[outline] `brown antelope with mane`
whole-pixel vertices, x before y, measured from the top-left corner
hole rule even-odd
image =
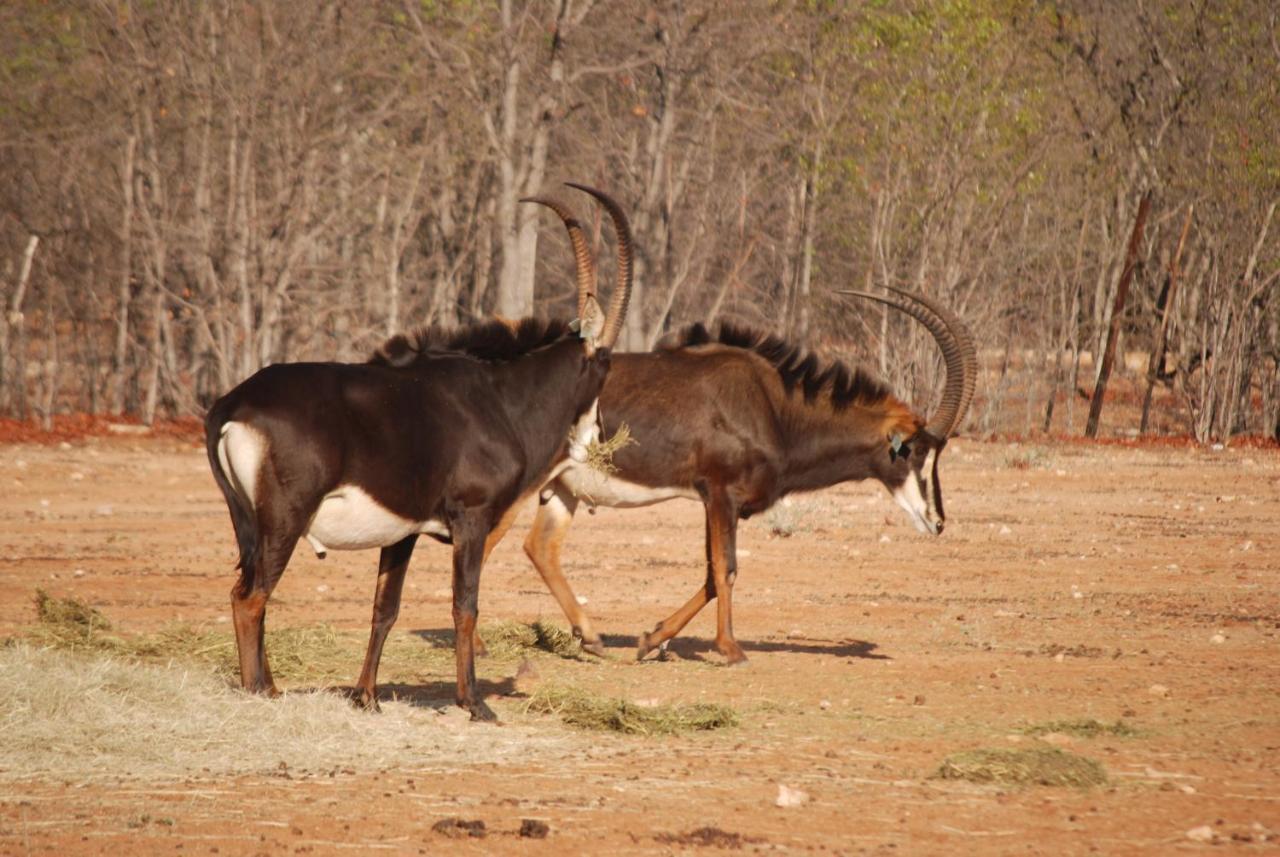
[[[239,579],[230,593],[242,684],[250,692],[277,694],[263,645],[266,604],[299,541],[305,538],[322,558],[328,549],[381,548],[369,646],[355,690],[359,704],[376,709],[376,677],[383,644],[398,614],[405,573],[419,534],[453,545],[453,603],[458,705],[469,710],[473,719],[493,719],[493,712],[475,694],[474,649],[481,567],[521,499],[557,475],[557,469],[585,459],[587,446],[599,437],[598,398],[611,364],[610,351],[623,325],[631,286],[632,248],[628,223],[617,203],[598,190],[572,184],[596,198],[609,213],[617,234],[618,278],[607,317],[596,301],[594,268],[581,227],[563,204],[547,198],[530,199],[554,209],[571,235],[577,270],[579,325],[558,321],[482,322],[454,330],[428,328],[389,339],[366,364],[296,363],[265,367],[214,404],[206,419],[207,450],[214,477],[226,500],[239,548]]]
[[[731,665],[747,660],[733,633],[731,596],[737,573],[736,522],[766,510],[785,495],[870,478],[882,483],[920,531],[940,535],[945,519],[937,468],[940,454],[963,419],[974,392],[978,365],[972,334],[952,312],[926,296],[895,289],[890,295],[844,292],[884,303],[913,317],[929,330],[942,351],[947,376],[938,409],[930,421],[919,415],[861,368],[851,370],[839,362],[823,364],[813,355],[776,337],[726,323],[714,337],[697,324],[668,339],[652,352],[617,354],[599,400],[604,433],[610,437],[625,423],[637,442],[616,451],[610,476],[571,462],[539,494],[540,506],[524,547],[588,653],[604,654],[604,647],[564,576],[560,561],[562,546],[578,504],[623,508],[644,506],[675,498],[700,499],[705,508],[706,582],[683,606],[639,638],[637,658],[665,645],[711,600],[718,602],[716,647]]]

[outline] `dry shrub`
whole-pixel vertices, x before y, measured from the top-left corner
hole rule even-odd
[[[736,726],[738,719],[736,712],[728,706],[710,703],[675,705],[641,706],[621,699],[597,696],[578,689],[551,687],[537,691],[526,705],[526,711],[558,715],[567,725],[587,730],[614,732],[631,735],[673,735],[693,731],[707,731]]]
[[[936,778],[962,780],[983,784],[1069,786],[1085,787],[1105,784],[1107,780],[1104,768],[1095,760],[1049,747],[1036,747],[1027,749],[981,749],[953,754],[946,759],[935,774]]]

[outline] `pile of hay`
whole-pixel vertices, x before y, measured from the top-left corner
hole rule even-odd
[[[946,758],[934,776],[938,778],[988,784],[1017,785],[1073,786],[1081,787],[1101,785],[1108,782],[1104,768],[1096,761],[1052,747],[1036,747],[1027,749],[982,749],[957,753]]]
[[[1046,723],[1033,725],[1023,730],[1025,734],[1032,735],[1063,734],[1081,738],[1116,737],[1121,738],[1135,737],[1140,734],[1138,729],[1120,720],[1107,724],[1091,718],[1053,721]]]
[[[710,703],[643,706],[617,698],[596,696],[581,690],[551,687],[539,690],[528,701],[525,711],[557,715],[566,724],[586,730],[614,732],[630,735],[673,735],[694,731],[707,731],[736,726],[739,721],[736,712],[728,706]]]
[[[0,781],[33,779],[100,780],[119,777],[156,779],[291,772],[320,774],[344,770],[374,770],[408,766],[468,766],[478,761],[528,760],[531,755],[556,759],[566,752],[567,735],[550,736],[513,725],[503,730],[477,730],[462,721],[453,727],[431,707],[383,701],[381,715],[354,708],[343,694],[323,691],[290,693],[276,699],[244,694],[207,669],[174,664],[152,665],[96,653],[39,648],[17,641],[0,648]]]

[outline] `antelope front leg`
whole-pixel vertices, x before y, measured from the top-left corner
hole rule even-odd
[[[375,595],[371,633],[363,668],[355,686],[357,704],[366,709],[375,711],[379,710],[376,694],[376,678],[380,659],[387,635],[398,617],[404,578],[417,538],[416,534],[381,550],[378,579]]]
[[[583,651],[602,657],[606,654],[604,645],[593,629],[590,621],[578,602],[563,573],[560,560],[562,547],[578,503],[577,498],[557,481],[551,487],[551,494],[545,501],[541,501],[534,524],[524,544],[525,551],[571,624],[574,636],[580,639]]]
[[[715,492],[706,497],[706,543],[707,571],[704,585],[689,601],[673,614],[657,624],[653,630],[640,636],[636,659],[642,659],[656,647],[662,646],[679,632],[712,599],[718,599],[716,647],[730,665],[746,663],[745,655],[732,634],[731,593],[733,580],[736,575],[736,509],[723,492]]]
[[[727,497],[722,495],[707,505],[707,543],[708,575],[713,581],[717,604],[717,622],[716,647],[730,666],[744,664],[748,660],[734,636],[732,626],[732,591],[736,576],[736,539],[737,511]]]
[[[454,543],[453,570],[453,617],[455,625],[455,650],[457,674],[456,704],[470,712],[472,720],[493,721],[497,719],[495,714],[483,701],[476,698],[476,682],[474,660],[474,637],[478,614],[478,590],[484,552],[484,529],[471,523],[453,527]]]

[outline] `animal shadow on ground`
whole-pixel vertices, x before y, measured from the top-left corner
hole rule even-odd
[[[809,654],[821,654],[852,658],[879,660],[892,660],[890,656],[876,652],[879,644],[863,640],[847,640],[794,639],[767,641],[738,639],[739,643],[746,652]],[[667,650],[683,659],[700,661],[707,660],[706,654],[717,655],[713,640],[694,637],[675,637],[670,642]],[[453,628],[412,630],[412,634],[438,648],[452,649],[454,636]],[[607,648],[634,651],[639,642],[637,636],[610,634],[602,634],[601,638]]]
[[[822,654],[853,658],[880,660],[891,660],[890,656],[877,653],[878,644],[861,640],[798,640],[794,639],[775,641],[748,640],[739,638],[738,642],[745,652],[811,654]],[[707,660],[706,654],[718,655],[713,640],[694,637],[676,637],[669,642],[668,651],[686,660]],[[603,634],[602,639],[607,647],[635,649],[639,640],[636,636]]]
[[[379,683],[377,687],[378,700],[382,702],[393,700],[405,703],[417,708],[445,710],[455,705],[456,681],[451,679],[418,683]],[[513,676],[497,681],[478,679],[476,685],[476,700],[517,695]],[[331,692],[349,700],[354,704],[358,697],[358,690],[352,685],[339,685],[305,689]]]

